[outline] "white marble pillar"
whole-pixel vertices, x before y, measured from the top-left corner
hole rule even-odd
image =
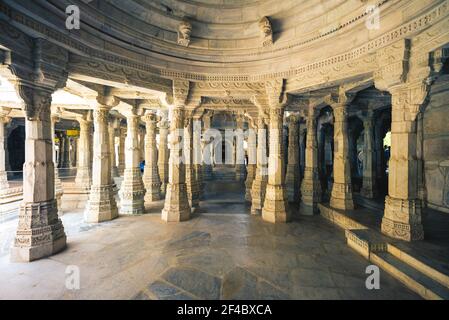
[[[123,128],[119,126],[118,130],[119,136],[118,155],[118,172],[120,176],[123,176],[125,167],[125,146],[126,132],[126,128]]]
[[[268,175],[268,183],[266,187],[266,191],[263,209],[262,210],[262,218],[266,221],[273,223],[279,223],[288,222],[290,219],[290,215],[288,207],[287,193],[285,187],[284,164],[283,124],[284,107],[282,105],[270,103],[269,114],[270,114],[269,129],[270,133],[269,142],[270,149],[269,150]]]
[[[109,132],[109,143],[110,147],[111,163],[111,175],[112,179],[116,177],[119,177],[119,171],[117,166],[116,157],[115,139],[116,135],[116,131],[118,119],[114,118],[111,118],[108,128]]]
[[[63,194],[63,190],[62,183],[59,177],[59,174],[58,169],[55,165],[54,179],[55,177],[55,198],[57,202],[58,210],[58,215],[62,215],[61,203],[61,199]],[[52,143],[52,158],[54,165],[56,162],[56,157],[55,138],[55,124],[59,121],[59,117],[56,115],[51,115],[51,121]]]
[[[125,142],[125,166],[124,175],[119,194],[121,200],[120,205],[120,214],[143,214],[145,210],[144,203],[145,190],[140,169],[140,154],[139,127],[140,117],[135,110],[126,115],[127,121],[127,126],[128,130]]]
[[[92,166],[91,157],[92,151],[91,147],[92,133],[92,122],[91,115],[90,111],[85,117],[80,117],[77,119],[79,123],[80,127],[80,133],[78,149],[77,166],[77,172],[75,180],[75,184],[77,188],[84,192],[89,192],[91,187],[92,181]]]
[[[8,192],[9,186],[6,169],[6,142],[5,127],[8,122],[12,119],[4,115],[10,112],[4,112],[0,107],[0,195]]]
[[[213,171],[212,167],[213,161],[213,143],[210,141],[206,141],[204,140],[205,134],[210,128],[211,130],[211,121],[212,115],[208,114],[204,114],[206,115],[203,115],[203,141],[202,145],[203,153],[203,162],[202,171],[203,179],[204,181],[208,181],[212,179],[213,175]]]
[[[288,124],[288,161],[286,173],[286,185],[288,197],[289,202],[297,202],[299,199],[299,184],[300,178],[299,155],[299,116],[292,115],[287,118]]]
[[[194,118],[193,125],[193,158],[194,174],[196,182],[198,186],[198,194],[200,199],[202,198],[204,185],[203,183],[202,164],[202,160],[201,133],[202,128],[201,127],[201,119],[197,118]]]
[[[375,168],[374,164],[375,158],[374,146],[373,113],[371,109],[369,109],[363,120],[364,130],[364,144],[363,179],[362,184],[361,195],[367,198],[371,199],[376,197],[376,179]]]
[[[182,158],[182,136],[184,128],[184,111],[182,106],[176,105],[172,111],[172,118],[170,124],[170,146],[169,171],[169,178],[166,192],[164,208],[162,212],[162,220],[169,222],[177,222],[184,221],[189,219],[191,210],[189,204],[185,179],[185,167]]]
[[[238,115],[236,119],[236,123],[235,146],[235,171],[236,177],[235,175],[237,181],[242,181],[245,177],[246,173],[245,158],[245,152],[243,143],[244,141],[244,120],[242,116]]]
[[[169,125],[167,119],[164,117],[162,117],[158,125],[159,129],[159,136],[158,159],[158,166],[159,174],[161,182],[161,194],[165,195],[168,181],[169,169],[168,159],[169,159],[168,141]]]
[[[257,123],[257,164],[255,177],[252,185],[251,194],[252,203],[251,208],[251,214],[260,214],[263,207],[265,196],[267,180],[268,180],[268,174],[267,167],[268,163],[267,156],[267,131],[265,125],[264,120],[260,114]]]
[[[109,142],[108,122],[110,106],[102,103],[100,99],[93,112],[94,120],[93,162],[92,175],[92,183],[88,201],[85,210],[84,217],[86,222],[91,223],[96,223],[111,220],[118,217],[118,210],[114,195],[114,184],[112,180],[111,173],[110,149]]]
[[[389,236],[408,241],[421,240],[425,237],[421,220],[422,206],[422,201],[418,196],[418,169],[417,146],[417,115],[423,102],[424,103],[427,93],[422,81],[414,83],[408,83],[394,87],[389,90],[392,97],[391,154],[389,162],[388,195],[385,200],[385,209],[381,227],[383,233]]]
[[[304,176],[301,185],[301,191],[300,214],[305,215],[312,215],[318,212],[317,204],[321,201],[321,188],[318,171],[318,154],[317,131],[316,109],[313,105],[309,105],[308,111],[306,140],[305,151],[305,163]]]
[[[144,203],[151,203],[157,201],[161,199],[161,183],[158,170],[158,153],[156,141],[156,128],[157,118],[154,113],[147,112],[143,119],[146,125],[145,148],[145,165],[143,177],[143,182],[145,186],[146,191],[144,199]]]
[[[52,142],[53,136],[51,121],[51,95],[53,91],[38,87],[32,87],[28,83],[17,85],[20,96],[24,99],[26,113],[25,122],[25,162],[23,168],[24,173],[23,190],[23,200],[19,208],[19,220],[15,238],[10,257],[13,262],[27,262],[51,255],[60,251],[66,247],[66,237],[62,223],[58,216],[58,212],[55,194],[53,152],[53,146]]]
[[[330,206],[337,209],[346,210],[354,210],[354,205],[352,195],[351,170],[350,163],[347,115],[348,101],[333,105],[334,123],[334,150],[333,173],[334,180],[333,182],[330,202]]]
[[[190,115],[189,117],[184,119],[185,126],[184,127],[184,134],[183,139],[184,145],[183,150],[185,169],[185,182],[187,190],[187,194],[189,205],[191,209],[197,208],[199,205],[199,187],[196,180],[195,175],[193,160],[193,119]]]
[[[247,166],[247,175],[245,183],[245,200],[249,202],[253,201],[252,200],[251,195],[252,185],[256,175],[257,151],[257,135],[256,128],[249,123],[249,130],[247,140],[248,163]]]

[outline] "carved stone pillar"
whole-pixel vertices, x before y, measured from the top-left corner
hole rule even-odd
[[[192,121],[194,120],[191,117],[184,119],[185,124],[184,131],[184,135],[183,139],[184,145],[183,149],[185,168],[185,182],[187,190],[187,195],[189,203],[191,209],[195,208],[199,206],[199,188],[195,176],[193,160],[193,126]]]
[[[416,117],[420,107],[424,100],[426,95],[424,83],[418,83],[414,84],[404,84],[389,90],[392,96],[392,119],[391,142],[391,155],[389,163],[389,182],[388,195],[385,200],[385,209],[384,216],[382,220],[382,232],[389,236],[407,241],[420,240],[424,239],[424,233],[421,221],[422,202],[418,197],[418,170],[417,147],[417,128]]]
[[[112,118],[110,122],[108,127],[109,133],[109,140],[111,160],[111,176],[112,178],[117,177],[119,177],[119,172],[116,161],[116,155],[115,140],[116,134],[117,120],[116,118]]]
[[[331,193],[330,204],[331,207],[344,210],[353,210],[354,206],[352,194],[351,171],[349,153],[349,144],[347,118],[347,109],[348,103],[347,101],[340,103],[333,106],[334,120],[334,153],[333,172],[334,180]]]
[[[6,143],[5,126],[9,122],[11,118],[7,117],[0,107],[0,194],[6,194],[9,188],[9,186],[6,169]],[[8,113],[10,112],[5,112]]]
[[[61,164],[61,168],[70,168],[70,142],[69,137],[68,137],[66,132],[64,132],[63,136],[62,134],[63,142],[63,147],[61,151],[62,160]]]
[[[246,174],[245,159],[245,151],[243,146],[244,138],[244,131],[243,133],[244,125],[244,121],[243,117],[239,115],[236,119],[236,129],[237,127],[235,138],[235,165],[236,181],[240,181],[244,179]]]
[[[173,80],[173,93],[174,105],[172,111],[172,117],[170,125],[170,146],[169,171],[169,180],[167,188],[164,207],[162,211],[162,220],[169,222],[175,222],[184,221],[189,219],[191,210],[189,205],[185,180],[185,167],[182,158],[182,138],[184,127],[184,107],[189,91],[189,81]]]
[[[56,253],[66,247],[66,237],[62,223],[58,216],[57,203],[55,197],[55,169],[53,161],[53,136],[50,107],[52,90],[30,85],[26,83],[21,83],[17,85],[20,96],[24,99],[26,113],[25,122],[25,162],[23,168],[24,175],[23,188],[23,200],[19,208],[19,221],[14,244],[11,250],[11,260],[21,262],[35,260]]]
[[[257,164],[255,177],[252,185],[251,194],[252,203],[251,210],[251,214],[260,214],[264,204],[266,188],[268,178],[267,165],[268,164],[267,157],[267,132],[264,121],[261,115],[259,115],[257,126]]]
[[[140,117],[134,109],[133,111],[126,115],[127,121],[127,134],[125,142],[125,166],[124,175],[119,194],[121,200],[120,205],[120,214],[143,214],[145,210],[144,205],[144,201],[145,191],[140,169],[140,152],[139,129],[139,125]]]
[[[126,129],[119,126],[118,130],[119,134],[118,156],[118,172],[120,176],[123,176],[125,167],[125,151]]]
[[[92,182],[92,168],[91,155],[92,125],[91,112],[86,116],[77,118],[80,126],[80,133],[78,149],[78,157],[77,172],[75,180],[76,187],[88,193],[90,190]]]
[[[159,174],[161,182],[161,193],[165,195],[169,176],[169,165],[167,160],[169,159],[168,140],[169,125],[166,119],[162,118],[159,123],[159,137],[158,160],[158,166]]]
[[[300,214],[305,215],[312,215],[318,212],[317,205],[321,200],[321,188],[318,170],[318,153],[317,130],[316,110],[313,105],[309,105],[307,123],[306,143],[305,150],[305,163],[304,176],[301,185],[301,191]]]
[[[203,139],[202,148],[203,146],[203,164],[202,168],[203,180],[207,181],[212,179],[213,175],[213,171],[212,167],[213,161],[213,143],[210,141],[206,141]],[[211,120],[212,116],[209,114],[205,115],[203,115],[203,136],[204,138],[205,132],[211,128]]]
[[[150,203],[161,199],[161,183],[158,170],[158,151],[156,145],[156,115],[152,113],[147,113],[143,118],[145,122],[146,126],[145,147],[145,165],[143,177],[143,182],[145,186],[146,192],[144,199],[145,203]]]
[[[91,189],[84,215],[86,222],[95,223],[111,220],[119,216],[116,202],[114,196],[114,184],[111,175],[110,150],[109,141],[108,120],[110,105],[105,103],[100,99],[93,112],[94,120],[94,131],[92,181]]]
[[[146,133],[144,129],[143,128],[139,128],[138,133],[139,131],[139,141],[140,157],[140,161],[144,161],[145,157],[145,139]]]
[[[375,158],[374,145],[373,113],[370,109],[363,120],[364,130],[364,145],[363,178],[361,193],[361,195],[365,197],[370,199],[375,198],[376,194],[376,176],[374,162]]]
[[[58,169],[55,165],[55,171],[54,175],[55,181],[55,198],[57,202],[58,210],[58,215],[62,215],[61,203],[61,199],[63,194],[63,189],[61,179],[60,181]],[[59,121],[59,117],[56,115],[51,115],[51,121],[52,143],[52,158],[54,165],[56,162],[56,157],[55,138],[55,123]]]
[[[269,126],[270,134],[269,146],[268,179],[268,183],[266,187],[266,191],[263,209],[262,210],[262,218],[266,221],[274,223],[287,222],[290,220],[290,216],[288,208],[287,192],[285,187],[284,164],[284,145],[282,140],[283,134],[283,119],[284,111],[283,106],[279,105],[275,106],[270,102],[270,122]]]
[[[253,182],[255,178],[256,173],[257,153],[257,134],[254,127],[250,125],[247,141],[248,158],[247,173],[245,184],[246,189],[245,196],[246,201],[251,202],[252,200],[251,193]]]
[[[198,190],[199,198],[202,199],[204,184],[203,185],[202,162],[201,138],[201,120],[196,118],[195,117],[193,124],[193,161],[195,177],[196,182],[198,186]]]
[[[297,202],[299,199],[299,182],[300,178],[299,157],[299,135],[298,131],[299,127],[299,118],[296,116],[290,116],[288,119],[288,161],[286,175],[286,185],[288,197],[289,202]]]

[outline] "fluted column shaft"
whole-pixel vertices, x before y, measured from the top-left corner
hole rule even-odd
[[[257,134],[253,127],[250,127],[248,134],[247,143],[248,156],[247,175],[246,179],[245,184],[246,189],[245,196],[246,201],[251,202],[252,200],[251,194],[252,186],[256,174],[257,152]]]
[[[347,104],[339,104],[334,106],[333,105],[334,119],[334,151],[333,172],[334,180],[331,193],[330,204],[331,207],[344,210],[350,210],[354,209],[352,194],[351,171],[349,153],[349,143],[347,119]]]
[[[267,132],[263,118],[259,117],[257,125],[257,165],[255,177],[252,185],[251,196],[252,199],[251,214],[260,214],[263,207],[265,196],[267,180],[268,180],[268,174],[267,167],[268,163],[267,156]]]
[[[144,200],[145,192],[140,169],[140,156],[139,125],[140,117],[134,113],[127,115],[127,134],[125,142],[125,165],[124,176],[119,194],[121,199],[120,208],[120,214],[143,214],[145,210],[144,207]]]
[[[305,152],[305,163],[304,176],[301,185],[301,191],[300,214],[305,215],[312,215],[318,212],[317,205],[321,200],[321,188],[318,171],[318,155],[317,130],[316,111],[313,106],[309,106],[307,122],[307,128]]]
[[[299,200],[299,183],[300,179],[299,156],[299,136],[298,132],[299,126],[297,117],[290,117],[288,120],[288,161],[286,173],[286,185],[288,197],[289,202],[295,202]]]
[[[145,203],[150,203],[161,199],[161,183],[158,170],[158,151],[156,145],[156,115],[150,113],[144,116],[144,120],[146,125],[145,148],[145,165],[143,179],[146,191],[145,197],[144,199]]]
[[[92,154],[91,146],[92,120],[78,119],[80,127],[80,133],[78,149],[78,157],[77,172],[75,180],[75,183],[78,188],[81,188],[89,191],[92,183],[92,171],[91,152]]]
[[[162,220],[169,222],[176,222],[188,220],[190,217],[190,208],[187,195],[187,190],[185,180],[185,167],[182,158],[182,136],[184,128],[184,112],[183,108],[179,106],[174,106],[172,114],[172,119],[170,125],[170,144],[171,148],[169,162],[169,176],[165,199],[164,208],[162,212]]]
[[[373,114],[372,111],[368,113],[363,121],[364,129],[364,150],[363,173],[363,179],[361,193],[364,197],[372,199],[376,196],[376,186],[375,188],[376,178],[374,162],[375,157],[374,146]]]
[[[266,189],[264,204],[262,211],[262,218],[266,221],[277,223],[287,222],[290,220],[290,216],[288,206],[287,194],[285,186],[284,165],[284,154],[283,131],[283,120],[284,110],[283,106],[270,106],[270,120],[269,128],[270,132],[269,143],[270,147],[268,169],[268,183]]]
[[[114,184],[112,183],[108,124],[109,112],[109,107],[98,104],[93,112],[94,118],[94,131],[92,181],[91,189],[85,211],[85,221],[92,223],[100,222],[115,219],[118,215],[118,211],[116,202],[114,196]]]

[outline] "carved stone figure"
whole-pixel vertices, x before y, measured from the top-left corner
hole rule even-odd
[[[192,29],[192,26],[190,22],[185,19],[179,24],[178,29],[178,44],[184,46],[188,46],[190,42],[190,37]]]
[[[272,33],[273,35],[271,23],[267,16],[265,16],[260,19],[259,23],[259,27],[261,32],[262,41],[262,45],[265,47],[273,44]]]

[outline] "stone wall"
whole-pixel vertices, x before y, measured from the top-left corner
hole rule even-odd
[[[423,125],[424,142],[423,145],[425,173],[425,183],[427,191],[428,207],[449,213],[449,114],[449,75],[447,74],[438,79],[432,87],[431,92],[431,98],[424,114]]]

